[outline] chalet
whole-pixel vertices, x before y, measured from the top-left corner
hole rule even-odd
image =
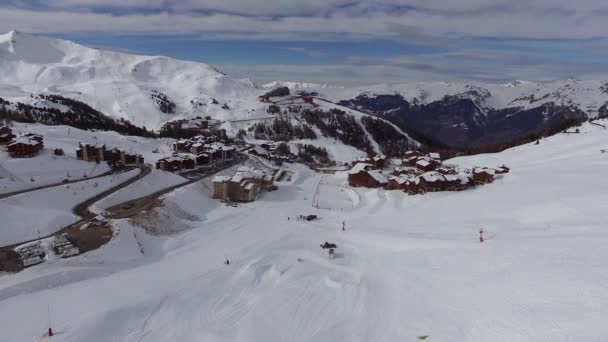
[[[442,191],[446,187],[447,183],[445,176],[438,172],[434,171],[430,171],[422,174],[419,178],[420,180],[420,187],[426,192],[435,192]]]
[[[200,165],[199,166],[203,165],[207,165],[211,163],[211,160],[209,154],[205,153],[201,153],[201,154],[196,155],[195,159],[196,165]]]
[[[7,145],[7,149],[10,156],[14,158],[28,158],[36,156],[43,148],[43,141],[41,136],[32,136],[24,135],[18,137],[14,139]]]
[[[431,152],[427,155],[431,158],[437,160],[441,160],[441,158],[440,153],[436,152]]]
[[[194,169],[196,165],[195,159],[189,156],[182,156],[178,157],[181,159],[181,165],[182,169]]]
[[[382,174],[380,170],[373,170],[371,165],[362,163],[358,163],[349,171],[348,182],[349,180],[349,185],[357,187],[362,186],[362,187],[375,188],[383,187],[387,185],[388,179]]]
[[[189,141],[184,139],[181,139],[177,141],[172,145],[174,153],[175,152],[186,152],[189,148],[190,147],[190,143]]]
[[[0,126],[0,144],[4,144],[8,143],[14,139],[15,137],[16,136],[12,133],[12,129],[11,128],[6,126],[2,126],[1,128]]]
[[[354,165],[351,170],[348,171],[348,181],[351,186],[359,186],[358,184],[361,182],[359,178],[364,176],[360,176],[360,174],[364,173],[368,170],[370,170],[374,167],[371,164],[358,162]]]
[[[446,180],[445,189],[447,191],[462,191],[473,185],[473,181],[467,174],[463,173],[459,173],[457,174],[448,174],[444,175]]]
[[[307,96],[303,96],[302,99],[304,103],[310,104],[314,104],[313,97]]]
[[[419,158],[416,162],[415,167],[421,172],[427,172],[432,171],[436,169],[436,164],[433,159],[422,157],[424,158]]]
[[[388,181],[386,188],[389,190],[406,190],[407,188],[408,177],[398,176],[389,176]]]
[[[441,173],[445,175],[455,175],[459,172],[455,169],[457,168],[446,166],[441,166],[436,169],[436,171]]]
[[[416,163],[418,162],[419,157],[417,156],[413,156],[403,160],[403,165],[411,167],[416,167]]]
[[[124,152],[126,151],[120,151],[120,161],[123,165],[132,166],[137,166],[142,165],[144,164],[144,160],[143,156],[135,154]]]
[[[172,172],[179,171],[183,169],[182,164],[182,159],[178,157],[167,157],[169,158],[164,158],[157,161],[156,164],[156,168],[164,171],[168,171]]]
[[[503,165],[495,169],[495,174],[505,174],[510,172],[510,168],[504,165]]]
[[[420,194],[424,193],[424,190],[421,188],[420,183],[420,179],[417,177],[412,177],[407,180],[407,181],[405,185],[405,192],[406,192],[411,195]]]
[[[189,152],[195,154],[199,154],[205,151],[205,147],[203,143],[201,142],[196,142],[190,146]]]
[[[421,156],[421,153],[417,151],[409,150],[404,153],[403,158],[405,160],[409,159],[413,157],[417,157],[416,158]]]
[[[495,172],[493,169],[477,167],[478,168],[474,168],[473,173],[473,179],[474,183],[478,185],[490,183],[494,181]]]
[[[377,155],[372,158],[371,159],[373,163],[374,166],[378,169],[383,169],[385,165],[386,159],[386,157],[382,155]]]
[[[113,156],[111,150],[106,153],[106,149],[105,145],[99,144],[79,144],[79,147],[76,152],[77,159],[85,161],[96,161],[111,160]]]
[[[367,164],[374,165],[374,161],[371,158],[367,157],[360,157],[353,159],[353,160],[350,165],[354,167],[356,164],[361,163]]]

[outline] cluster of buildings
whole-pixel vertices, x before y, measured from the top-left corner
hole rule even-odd
[[[11,129],[6,127],[2,132],[1,136],[4,136],[5,139],[10,138],[7,144],[7,150],[10,157],[17,158],[30,158],[36,156],[44,147],[43,137],[40,135],[32,133],[28,133],[17,136],[13,135]]]
[[[188,137],[198,135],[210,135],[214,134],[223,137],[227,136],[225,130],[218,129],[222,122],[221,121],[212,119],[210,115],[205,117],[197,117],[189,119],[182,119],[168,122],[163,125],[160,130],[161,135],[179,137],[177,136]]]
[[[80,254],[80,250],[68,240],[67,236],[68,235],[64,233],[57,236],[53,239],[52,245],[54,250],[56,254],[63,258],[71,257]]]
[[[230,145],[225,141],[215,136],[196,136],[190,139],[181,139],[174,143],[172,147],[174,153],[172,157],[163,158],[157,161],[156,166],[157,169],[174,172],[185,170],[190,170],[194,169],[198,166],[204,166],[213,164],[217,162],[234,159],[236,152],[236,148]]]
[[[110,163],[121,164],[127,166],[139,166],[144,164],[144,160],[143,156],[125,151],[124,149],[118,148],[114,148],[108,149],[104,144],[85,144],[79,143],[79,147],[76,151],[76,155],[77,159],[85,161],[94,162],[106,161]]]
[[[253,146],[249,151],[249,153],[259,157],[262,157],[269,160],[277,162],[288,162],[292,163],[295,162],[294,155],[290,153],[289,155],[281,155],[277,152],[279,143],[274,142],[266,142],[259,145]]]
[[[212,181],[213,185],[213,198],[228,202],[250,202],[255,200],[260,192],[264,190],[268,191],[273,189],[274,185],[274,176],[260,170],[245,166],[240,166],[233,176],[215,176]]]
[[[15,250],[19,255],[19,257],[24,267],[29,267],[44,262],[46,259],[46,253],[39,241],[35,243],[31,243],[17,248]]]
[[[355,187],[384,188],[390,190],[400,190],[412,194],[421,194],[429,192],[450,191],[462,191],[477,185],[487,184],[493,182],[496,175],[508,173],[510,170],[505,165],[495,169],[484,167],[476,167],[471,170],[460,170],[452,166],[443,165],[438,154],[432,153],[428,155],[423,155],[416,151],[408,151],[401,160],[396,161],[399,165],[389,172],[384,170],[386,160],[381,156],[355,159],[348,175],[348,181],[350,185]]]

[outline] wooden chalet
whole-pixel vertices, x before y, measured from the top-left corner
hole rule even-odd
[[[474,168],[473,173],[473,179],[474,183],[478,185],[492,183],[494,180],[495,172],[493,169],[477,167],[478,168]]]
[[[385,187],[389,190],[407,190],[407,186],[408,178],[406,177],[395,176],[391,176],[388,178],[388,182]]]
[[[474,184],[472,179],[466,174],[462,173],[456,174],[450,174],[444,175],[445,179],[446,179],[445,186],[444,190],[449,191],[461,191],[465,190]]]
[[[422,157],[424,158],[419,158],[416,162],[415,167],[421,172],[426,172],[433,171],[437,168],[437,164],[433,159]]]
[[[403,158],[401,159],[405,160],[409,159],[413,157],[417,157],[416,158],[421,156],[421,153],[417,151],[412,150],[408,150],[403,154]]]
[[[434,171],[430,171],[423,174],[419,177],[420,184],[420,188],[427,192],[437,192],[442,191],[446,187],[447,183],[445,176],[438,172]]]
[[[380,170],[363,170],[357,173],[349,175],[349,184],[356,187],[379,188],[385,187],[388,183],[388,179],[382,174]]]
[[[386,157],[382,155],[377,155],[372,158],[371,159],[373,163],[374,166],[378,169],[382,169],[385,167],[386,161]]]
[[[510,168],[505,165],[503,165],[495,169],[495,174],[505,174],[510,172]]]
[[[201,154],[196,155],[195,159],[196,165],[202,166],[203,165],[207,165],[211,163],[211,160],[209,154],[205,153],[201,153]]]
[[[17,158],[28,158],[36,156],[43,148],[43,141],[42,136],[36,135],[24,135],[18,137],[14,139],[7,145],[7,149],[10,157]]]
[[[10,142],[16,137],[13,133],[11,128],[6,126],[2,126],[1,128],[0,126],[0,144],[6,144]]]

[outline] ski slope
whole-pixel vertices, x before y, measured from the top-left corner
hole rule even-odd
[[[166,196],[163,207],[155,209],[169,218],[166,222],[190,228],[170,235],[152,236],[125,220],[115,222],[118,232],[113,241],[101,249],[70,260],[54,260],[16,274],[0,276],[0,313],[3,337],[8,341],[37,341],[47,327],[47,304],[51,309],[51,323],[57,335],[52,340],[65,342],[267,341],[417,341],[419,336],[428,336],[425,341],[602,341],[608,339],[608,301],[607,248],[608,183],[603,180],[608,164],[608,156],[599,152],[606,147],[608,130],[585,123],[580,134],[559,135],[499,153],[460,158],[450,161],[466,166],[508,164],[511,173],[489,185],[459,193],[437,193],[419,196],[381,190],[355,189],[345,195],[346,174],[326,175],[318,195],[325,208],[312,207],[321,176],[297,165],[291,167],[296,177],[290,184],[279,184],[279,190],[264,194],[257,202],[231,207],[212,200],[198,182]],[[338,243],[337,257],[329,260],[318,246],[325,241]],[[303,222],[293,219],[299,214],[318,214],[319,221]],[[478,243],[478,228],[486,230],[486,243]],[[230,266],[223,265],[225,257],[230,258]],[[346,232],[340,229],[345,220]]]

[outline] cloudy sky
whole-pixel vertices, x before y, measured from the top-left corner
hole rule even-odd
[[[183,59],[206,62],[238,77],[249,77],[261,83],[276,79],[349,85],[420,80],[474,80],[500,82],[516,79],[543,81],[566,78],[608,78],[608,1],[598,0],[345,0],[0,0],[0,31],[13,29],[74,40],[84,45],[122,50],[145,54],[161,54]]]

